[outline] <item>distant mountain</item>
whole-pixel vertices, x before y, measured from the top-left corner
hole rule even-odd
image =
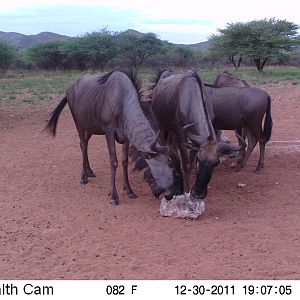
[[[17,48],[24,49],[28,48],[35,44],[59,40],[65,40],[71,38],[71,37],[50,32],[42,32],[38,34],[34,35],[26,35],[18,33],[12,32],[4,32],[0,31],[0,40],[6,41],[13,46]],[[169,43],[177,46],[186,47],[194,51],[201,50],[208,50],[209,46],[209,42],[208,41],[202,42],[194,44],[177,44]],[[132,29],[129,29],[125,31],[118,34],[121,35],[129,35],[141,37],[145,34]]]
[[[125,36],[125,35],[130,36],[134,36],[141,37],[145,34],[143,33],[142,33],[133,29],[129,29],[125,31],[119,33],[118,35]]]
[[[205,51],[209,49],[210,48],[210,44],[209,41],[204,41],[206,42],[202,42],[194,44],[176,44],[179,46],[186,47],[192,50],[192,51],[196,51],[200,50]]]
[[[12,32],[4,32],[0,31],[0,40],[6,41],[7,42],[13,46],[17,48],[23,49],[28,48],[35,44],[59,40],[65,40],[70,38],[71,37],[50,32],[42,32],[38,34],[34,35],[26,35],[18,33]]]
[[[203,42],[202,42],[194,44],[181,44],[167,43],[182,47],[186,47],[192,50],[192,51],[203,50],[208,50],[210,46],[209,42],[207,41]],[[140,37],[144,35],[145,34],[138,31],[131,29],[129,29],[123,32],[119,33],[119,35],[128,35]]]

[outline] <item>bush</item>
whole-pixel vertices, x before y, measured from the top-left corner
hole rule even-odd
[[[14,60],[16,57],[16,49],[8,44],[2,41],[0,41],[0,69],[2,69],[2,71],[6,71],[10,65]]]
[[[60,69],[64,69],[64,61],[66,58],[66,54],[61,51],[61,48],[64,43],[63,41],[52,41],[47,43],[39,44],[35,45],[28,49],[25,55],[25,59],[26,63],[44,69],[51,70]]]

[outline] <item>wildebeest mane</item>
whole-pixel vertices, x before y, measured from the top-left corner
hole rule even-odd
[[[137,93],[139,101],[141,101],[143,96],[142,87],[142,83],[139,77],[138,76],[137,72],[134,72],[132,69],[128,71],[128,70],[118,68],[111,71],[104,75],[99,77],[98,82],[100,84],[104,84],[108,79],[114,72],[120,72],[125,74],[131,81]]]
[[[153,91],[156,86],[157,86],[158,82],[161,78],[161,75],[166,71],[170,72],[171,73],[167,76],[166,77],[170,76],[173,72],[174,73],[172,70],[168,69],[159,69],[156,73],[151,81],[151,85],[149,89],[149,91]]]
[[[187,72],[189,73],[191,77],[195,78],[197,82],[200,89],[202,101],[205,115],[207,122],[209,121],[209,116],[207,106],[206,104],[207,102],[204,97],[204,94],[203,87],[201,79],[198,74],[194,69],[190,70]],[[212,135],[212,132],[210,130],[210,135],[209,139]]]
[[[206,83],[204,83],[204,86],[214,88],[221,88],[221,86],[217,86],[212,84]]]

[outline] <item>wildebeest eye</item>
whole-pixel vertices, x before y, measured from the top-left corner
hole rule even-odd
[[[151,159],[155,157],[156,155],[156,153],[144,153],[144,158],[147,159]]]

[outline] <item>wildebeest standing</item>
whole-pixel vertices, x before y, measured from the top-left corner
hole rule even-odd
[[[161,130],[170,133],[180,151],[182,160],[182,166],[184,174],[185,191],[189,191],[190,163],[186,146],[189,140],[193,142],[192,147],[197,147],[197,156],[198,164],[196,177],[196,181],[191,190],[191,194],[194,199],[203,199],[207,194],[207,186],[211,178],[214,168],[219,164],[219,154],[225,151],[239,151],[242,147],[221,143],[217,144],[214,129],[211,122],[204,99],[203,90],[203,85],[200,78],[197,73],[193,70],[178,74],[174,74],[167,70],[159,73],[155,81],[152,92],[152,107],[159,124]]]
[[[83,159],[81,183],[86,184],[89,177],[95,176],[89,164],[87,149],[89,140],[92,135],[105,135],[110,157],[111,173],[111,203],[115,205],[119,203],[119,199],[115,182],[115,175],[118,163],[115,144],[115,140],[123,144],[122,153],[122,160],[124,179],[124,187],[131,198],[135,197],[128,180],[128,149],[129,143],[135,146],[141,157],[145,161],[151,172],[148,172],[148,181],[155,196],[158,197],[161,193],[165,192],[167,197],[171,198],[174,194],[178,194],[182,193],[183,185],[183,181],[181,172],[178,166],[178,162],[174,161],[174,156],[170,156],[158,141],[157,134],[150,125],[149,122],[143,113],[138,99],[140,92],[136,77],[120,70],[114,70],[100,78],[98,75],[85,75],[74,83],[68,91],[66,95],[54,110],[46,128],[55,136],[58,118],[65,105],[68,103],[79,135]]]
[[[217,87],[230,87],[228,86],[235,87],[250,87],[250,86],[246,81],[239,78],[232,74],[227,71],[223,71],[222,73],[218,74],[215,80],[213,85]],[[216,130],[217,139],[221,140],[222,141],[230,142],[230,141],[225,135],[223,131],[224,130]],[[245,139],[246,138],[245,129],[243,132],[241,127],[240,129],[236,129],[236,132]],[[245,154],[245,149],[242,149],[240,154],[242,158]],[[241,142],[239,139],[239,143],[241,144]]]
[[[242,160],[239,162],[236,170],[238,171],[245,165],[251,154],[257,142],[259,142],[260,150],[260,154],[256,172],[260,172],[264,165],[265,144],[270,140],[272,129],[271,104],[270,96],[264,91],[257,88],[246,86],[245,82],[241,82],[242,87],[229,86],[229,80],[227,75],[227,82],[225,87],[218,87],[206,84],[205,85],[205,93],[209,102],[211,102],[213,109],[211,113],[211,118],[215,129],[224,130],[235,130],[243,128],[246,130],[248,145],[246,152]],[[263,129],[262,128],[262,122],[265,115],[265,119]]]

